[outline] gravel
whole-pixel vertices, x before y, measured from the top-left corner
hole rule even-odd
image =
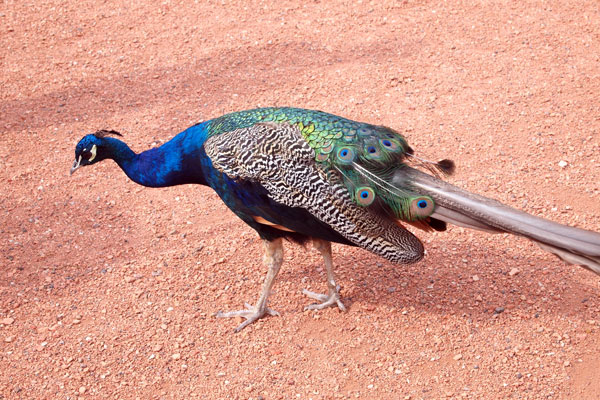
[[[597,95],[600,91],[600,16],[595,2],[562,1],[549,3],[357,2],[245,2],[68,2],[53,0],[42,2],[7,2],[0,16],[1,92],[0,217],[0,398],[243,399],[599,399],[597,367],[600,363],[600,279],[577,266],[568,266],[523,239],[502,235],[490,235],[455,227],[440,233],[416,232],[428,250],[423,262],[402,267],[355,248],[334,245],[334,262],[348,313],[332,309],[307,313],[302,289],[327,290],[321,257],[316,251],[285,243],[285,260],[269,304],[282,315],[263,319],[237,334],[231,333],[239,321],[213,318],[215,311],[239,309],[256,299],[265,275],[261,241],[208,188],[188,186],[152,190],[135,185],[110,161],[86,168],[69,177],[74,145],[82,135],[101,129],[118,129],[136,152],[161,143],[192,124],[232,111],[260,106],[287,105],[320,109],[362,121],[391,126],[404,134],[419,156],[433,160],[452,158],[458,167],[450,182],[536,215],[593,230],[600,231],[600,112]]]

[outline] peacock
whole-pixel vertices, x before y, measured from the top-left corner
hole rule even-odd
[[[390,128],[351,120],[324,112],[297,108],[259,108],[229,114],[202,122],[190,127],[160,146],[137,154],[118,138],[122,134],[112,130],[101,130],[83,137],[75,147],[75,161],[70,171],[108,159],[113,159],[132,181],[148,187],[164,187],[185,184],[209,185],[237,216],[256,231],[264,243],[268,271],[258,301],[242,310],[216,313],[217,317],[244,317],[238,331],[266,315],[279,315],[266,303],[283,261],[283,239],[303,244],[311,242],[322,255],[327,276],[328,294],[321,294],[304,290],[304,294],[317,301],[306,308],[315,310],[333,306],[345,311],[334,273],[331,242],[361,247],[394,263],[407,264],[422,260],[424,247],[418,238],[404,227],[408,224],[426,231],[444,231],[448,223],[493,233],[509,233],[526,237],[570,264],[578,264],[600,275],[600,233],[558,224],[511,208],[496,201],[463,190],[442,180],[454,171],[454,163],[450,160],[432,162],[417,156],[401,134]]]

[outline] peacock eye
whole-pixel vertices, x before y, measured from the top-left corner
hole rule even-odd
[[[355,157],[355,153],[353,149],[349,147],[343,147],[337,151],[337,158],[341,161],[345,163],[349,163],[353,161]]]
[[[379,144],[375,142],[371,142],[367,144],[366,143],[364,148],[364,152],[361,157],[363,157],[370,160],[376,160],[381,158],[382,154],[381,148],[377,145]]]
[[[89,151],[85,147],[80,154],[81,158],[87,160],[88,162],[92,162],[96,157],[97,153],[97,147],[94,143]]]
[[[360,136],[367,136],[371,134],[371,130],[365,127],[361,127],[363,128],[359,128],[358,131],[357,131]]]
[[[355,192],[357,203],[362,206],[368,206],[373,203],[373,202],[375,198],[375,194],[372,188],[368,187],[358,187]]]
[[[396,152],[397,151],[401,148],[400,147],[397,141],[392,139],[384,139],[380,141],[381,145],[388,150]]]
[[[434,207],[434,203],[432,199],[426,196],[422,196],[416,198],[412,200],[411,210],[411,214],[413,218],[420,219],[424,218],[432,214]]]

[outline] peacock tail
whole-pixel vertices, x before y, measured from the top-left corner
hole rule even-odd
[[[400,188],[390,184],[395,171],[412,158],[412,151],[404,137],[391,128],[353,121],[324,112],[294,108],[261,108],[233,113],[206,122],[208,142],[215,136],[229,134],[228,146],[237,147],[246,145],[244,136],[257,125],[268,123],[274,124],[279,127],[286,125],[292,127],[287,132],[295,132],[294,140],[302,139],[307,146],[311,161],[316,163],[317,167],[325,173],[330,181],[343,184],[347,191],[345,193],[353,203],[360,207],[370,207],[408,222],[419,221],[430,216],[435,206],[433,200],[428,196],[419,195],[408,188]],[[272,142],[273,146],[281,147],[281,143]]]

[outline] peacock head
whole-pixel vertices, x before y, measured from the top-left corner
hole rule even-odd
[[[108,143],[104,137],[111,135],[122,136],[119,132],[108,130],[101,130],[92,134],[88,134],[81,139],[76,146],[75,151],[75,160],[70,172],[71,176],[79,167],[83,166],[90,165],[110,157],[110,150],[107,145]]]

